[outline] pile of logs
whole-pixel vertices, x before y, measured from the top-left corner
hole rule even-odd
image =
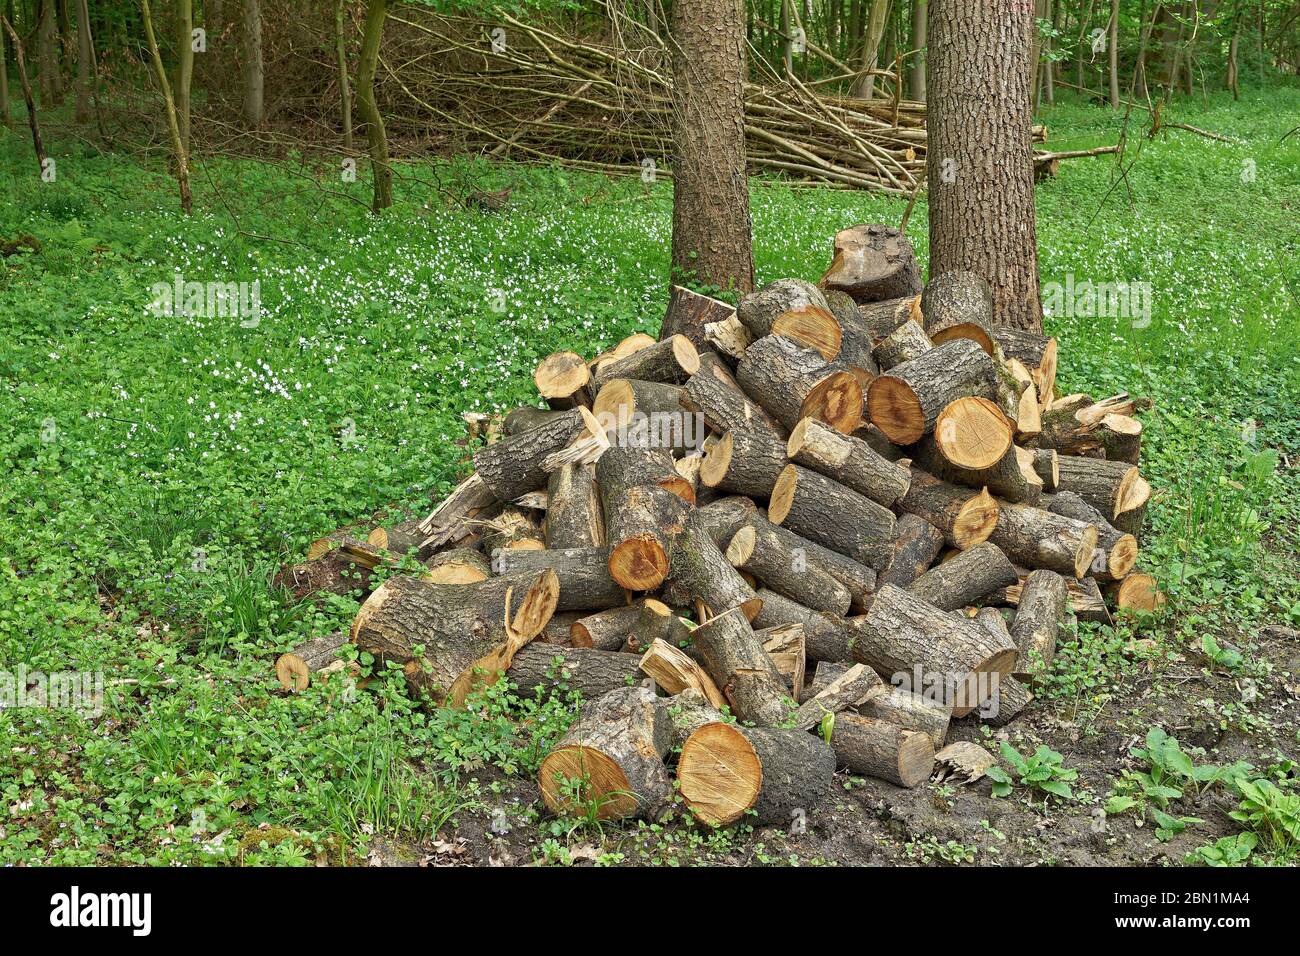
[[[654,814],[676,790],[696,817],[709,822],[785,822],[828,792],[836,767],[910,788],[929,778],[952,719],[1007,723],[1028,705],[1070,618],[1109,621],[1112,608],[1153,611],[1162,599],[1152,578],[1134,571],[1150,488],[1139,472],[1143,400],[1056,393],[1057,341],[997,325],[988,283],[971,273],[944,273],[924,287],[907,238],[887,226],[857,226],[837,234],[832,264],[819,283],[780,279],[731,305],[675,287],[659,338],[637,334],[591,360],[565,351],[544,358],[533,377],[545,405],[511,411],[473,455],[473,472],[422,522],[322,539],[312,559],[283,573],[286,584],[369,593],[349,633],[285,656],[281,680],[296,687],[335,663],[345,641],[401,667],[413,691],[436,704],[459,707],[473,690],[506,677],[524,697],[558,688],[582,694],[582,712],[541,764],[539,783],[545,802],[559,813],[579,799],[608,819]],[[415,557],[422,571],[391,574],[370,591],[376,568]]]

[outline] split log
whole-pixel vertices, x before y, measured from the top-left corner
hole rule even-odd
[[[662,758],[671,746],[671,725],[663,703],[648,688],[630,687],[612,691],[586,704],[575,722],[542,762],[537,776],[543,801],[553,813],[588,812],[587,807],[594,807],[597,820],[611,820],[651,816],[669,801],[673,788]]]
[[[887,507],[891,506],[907,492],[910,482],[909,470],[881,456],[864,440],[841,432],[814,418],[804,418],[795,425],[784,450],[789,459],[831,478],[848,488]]]
[[[1088,621],[1111,626],[1113,621],[1098,584],[1094,578],[1090,577],[1079,580],[1066,577],[1067,595],[1067,608],[1079,621]],[[1024,570],[1018,583],[1010,586],[992,598],[995,602],[1017,608],[1020,601],[1020,597],[1028,572]]]
[[[1000,511],[998,503],[985,489],[978,492],[939,480],[913,467],[908,493],[897,503],[901,513],[918,515],[941,530],[950,546],[964,549],[989,539],[996,527]]]
[[[1018,576],[1010,561],[997,546],[988,541],[963,551],[951,560],[938,565],[919,577],[906,589],[908,593],[946,611],[951,611],[980,602],[989,593],[1017,582]]]
[[[1031,571],[1023,585],[1015,617],[1010,629],[1011,635],[1018,649],[1018,654],[1014,676],[1027,680],[1040,676],[1050,669],[1055,654],[1060,625],[1065,617],[1067,602],[1067,591],[1064,577],[1055,572],[1043,569]]]
[[[477,523],[480,530],[480,544],[484,553],[495,559],[500,552],[507,550],[542,550],[545,546],[542,529],[533,518],[517,507],[505,507],[496,517]]]
[[[768,497],[786,463],[786,445],[771,429],[738,427],[726,431],[706,453],[700,469],[700,479],[706,487],[753,497]]]
[[[862,224],[839,231],[835,237],[832,263],[820,281],[824,287],[844,292],[861,304],[917,295],[922,288],[919,268],[910,242],[904,233],[884,225]]]
[[[611,559],[606,548],[571,548],[538,550],[507,550],[500,552],[496,570],[502,575],[519,575],[549,570],[554,572],[559,582],[560,591],[556,610],[561,611],[614,608],[627,605],[629,597],[622,586],[612,578],[610,569]]]
[[[630,489],[639,486],[653,486],[668,492],[687,504],[694,504],[695,492],[690,481],[679,472],[670,453],[659,448],[612,446],[596,462],[594,475],[603,503],[622,496]],[[608,508],[604,508],[605,514],[608,519]]]
[[[1165,605],[1166,597],[1159,589],[1156,579],[1151,575],[1143,573],[1133,573],[1113,587],[1114,598],[1117,609],[1121,611],[1132,612],[1154,613]]]
[[[681,384],[699,369],[699,353],[688,337],[678,334],[636,351],[624,358],[601,363],[595,373],[593,381],[594,386],[598,391],[608,382],[615,379],[631,379],[644,381]]]
[[[512,501],[528,492],[544,488],[549,480],[543,463],[549,456],[564,449],[576,440],[603,433],[598,422],[587,408],[578,407],[552,420],[479,449],[474,456],[475,469],[482,481],[497,499],[504,502]]]
[[[531,698],[548,693],[576,694],[585,700],[594,700],[615,689],[631,686],[643,678],[637,667],[637,655],[577,647],[563,647],[534,641],[516,653],[505,676],[517,687],[516,694],[522,698]]]
[[[604,526],[599,493],[595,480],[595,465],[569,464],[550,474],[548,485],[547,511],[544,526],[545,545],[553,549],[602,547],[605,543]]]
[[[756,577],[768,588],[808,607],[841,615],[848,614],[852,599],[849,589],[830,573],[804,543],[805,539],[765,521],[754,519],[738,530],[726,549],[725,556],[733,566]]]
[[[869,303],[859,303],[858,312],[863,324],[874,340],[879,340],[889,335],[905,322],[912,321],[923,327],[923,318],[920,306],[920,293],[917,294]]]
[[[491,568],[488,558],[481,552],[466,547],[442,552],[432,556],[426,564],[428,571],[424,578],[431,583],[444,584],[471,584],[483,581],[491,576]]]
[[[873,357],[881,370],[889,370],[901,364],[918,358],[933,348],[934,344],[918,322],[909,319],[884,338],[873,350]]]
[[[991,332],[994,325],[994,307],[991,287],[983,277],[968,271],[954,270],[932,277],[922,294],[921,303],[925,329],[935,346],[954,339],[968,339],[974,342],[988,355],[994,356],[995,345]]]
[[[669,603],[683,606],[697,599],[705,605],[710,615],[720,615],[732,609],[739,609],[747,620],[754,620],[763,605],[754,590],[733,567],[699,521],[692,515],[681,532],[673,537],[671,551],[671,574],[663,592]]]
[[[499,671],[508,669],[517,650],[541,632],[555,611],[561,594],[557,575],[549,569],[539,574],[491,578],[482,582],[460,585],[433,584],[408,576],[394,576],[385,581],[360,608],[351,628],[350,641],[358,647],[401,666],[413,690],[428,692],[434,701],[460,707],[473,688],[495,682]],[[421,657],[414,654],[417,647],[424,648]]]
[[[661,327],[659,339],[667,339],[678,334],[686,336],[698,350],[707,349],[708,343],[705,328],[708,324],[724,321],[735,315],[735,309],[729,304],[678,285],[672,285],[667,308]]]
[[[1056,374],[1057,340],[1036,332],[997,325],[989,330],[1005,356],[1019,361],[1032,375],[1040,400],[1046,400],[1053,392]]]
[[[850,624],[844,619],[823,612],[815,611],[772,591],[760,590],[757,595],[764,603],[754,622],[755,626],[765,630],[784,625],[800,624],[804,630],[806,656],[813,660],[838,662],[851,660],[851,649],[855,634]]]
[[[722,321],[706,323],[704,330],[707,348],[725,357],[734,364],[753,341],[753,336],[734,314]]]
[[[661,639],[654,639],[649,645],[639,661],[640,670],[650,677],[670,695],[676,695],[688,689],[694,689],[700,692],[712,707],[720,709],[727,703],[722,693],[707,672],[684,652]]]
[[[806,684],[798,700],[801,704],[812,699],[815,695],[854,667],[861,666],[848,661],[841,662],[823,661],[817,661],[814,665],[812,680]]]
[[[749,519],[761,511],[751,498],[741,496],[729,496],[717,500],[697,509],[693,515],[693,519],[704,533],[720,548],[725,548],[735,534]]]
[[[981,468],[968,468],[955,465],[944,455],[933,436],[928,436],[909,448],[915,465],[938,479],[974,488],[985,488],[991,493],[1012,503],[1036,502],[1042,497],[1043,481],[1032,468],[1032,455],[1009,443],[1011,436],[1009,428],[1005,435],[1008,443],[1002,455],[989,466]]]
[[[550,354],[537,366],[534,376],[534,381],[539,393],[552,409],[570,409],[580,406],[590,407],[592,395],[591,390],[591,373],[585,358],[569,350]]]
[[[877,577],[877,586],[892,584],[899,587],[907,588],[931,566],[944,545],[944,533],[925,519],[915,514],[904,514],[897,520],[896,535],[888,562]]]
[[[791,696],[783,678],[740,609],[733,608],[710,619],[692,632],[692,645],[705,669],[720,689],[738,719],[761,726],[773,726],[783,723],[790,713]]]
[[[831,736],[831,744],[837,763],[855,773],[882,779],[904,788],[913,788],[928,780],[935,763],[934,746],[926,734],[880,720],[853,714],[839,714]]]
[[[943,702],[952,702],[954,716],[964,716],[982,704],[991,695],[991,687],[1009,674],[1016,658],[1016,646],[1002,644],[981,627],[958,619],[890,584],[879,590],[868,614],[860,623],[852,650],[854,659],[869,666],[897,685],[901,680],[943,684]]]
[[[1107,521],[1112,521],[1116,515],[1128,510],[1139,474],[1138,469],[1129,463],[1065,455],[1058,459],[1059,480],[1058,490],[1076,493],[1100,512]]]
[[[825,476],[793,463],[783,469],[769,500],[769,517],[772,522],[870,567],[880,567],[887,560],[895,530],[895,516],[881,505]]]
[[[1052,447],[1067,455],[1090,455],[1102,451],[1103,441],[1100,431],[1108,418],[1114,416],[1126,420],[1137,408],[1138,403],[1126,393],[1120,393],[1095,402],[1087,395],[1075,394],[1055,400],[1041,413],[1042,429],[1038,443],[1043,447]],[[1118,426],[1121,431],[1130,431],[1131,427],[1122,423]]]
[[[626,488],[621,492],[607,489],[602,482],[601,490],[607,541],[609,542],[608,563],[609,573],[617,583],[630,590],[643,591],[656,589],[669,573],[669,549],[674,536],[685,526],[689,514],[688,506],[680,497],[656,485],[639,485]]]
[[[742,819],[756,826],[787,824],[804,817],[830,795],[836,760],[831,748],[818,738],[803,731],[783,728],[743,727],[733,724],[714,722],[701,726],[683,744],[676,772],[681,796],[696,818],[710,824],[724,826]]]
[[[794,700],[798,701],[802,693],[806,670],[807,658],[804,630],[802,624],[792,624],[757,630],[756,635],[771,658],[778,671],[786,681]]]
[[[770,335],[755,341],[737,364],[737,380],[747,395],[764,409],[788,431],[802,418],[815,417],[846,433],[852,432],[862,421],[862,386],[852,373],[827,365],[821,354],[780,336]]]
[[[871,422],[896,444],[911,444],[933,430],[939,415],[948,404],[960,398],[971,397],[993,398],[994,394],[992,359],[974,343],[963,338],[936,347],[914,359],[896,366],[872,382],[867,394],[867,407]]]
[[[720,433],[733,428],[766,428],[783,437],[786,431],[777,420],[759,405],[749,399],[725,364],[714,353],[706,353],[701,359],[700,369],[684,385],[680,402],[686,410],[703,414],[708,427]]]
[[[305,690],[313,679],[319,680],[329,674],[343,670],[348,667],[348,663],[340,656],[341,649],[348,644],[348,632],[340,631],[329,635],[313,638],[280,655],[276,660],[274,667],[276,677],[282,689],[298,692]]]
[[[1092,561],[1098,535],[1097,527],[1028,505],[1001,502],[997,522],[990,540],[1000,548],[1016,563],[1027,567],[1048,569],[1077,578],[1083,578]]]
[[[687,688],[664,702],[671,724],[671,745],[673,750],[678,750],[693,733],[705,724],[725,721],[722,713],[708,702],[704,694],[693,688]]]
[[[1090,573],[1100,581],[1120,580],[1130,573],[1138,558],[1138,543],[1133,535],[1120,532],[1109,523],[1098,510],[1074,492],[1063,491],[1051,496],[1045,505],[1050,512],[1090,524],[1098,528],[1098,538],[1094,559],[1090,566]]]
[[[506,415],[502,427],[505,435],[510,436],[523,432],[555,420],[565,414],[565,410],[553,410],[543,409],[532,406],[523,406],[513,410]]]
[[[892,685],[886,693],[871,697],[860,706],[859,713],[863,716],[899,726],[904,729],[922,733],[929,739],[936,751],[943,746],[951,719],[951,705],[933,696],[914,693]]]
[[[448,543],[460,545],[474,533],[470,523],[487,517],[499,510],[501,501],[510,499],[499,499],[478,474],[474,473],[462,480],[446,499],[420,523],[420,529],[428,536],[421,546],[436,551]]]
[[[1014,719],[1034,699],[1029,685],[1018,680],[1014,677],[1007,677],[999,683],[996,694],[981,710],[979,716],[986,722],[995,726],[1002,726]],[[988,630],[1000,640],[1010,640],[1014,642],[1001,611],[995,608],[987,607],[979,610],[973,620]]]
[[[1020,395],[1015,418],[1016,424],[1016,441],[1024,445],[1038,445],[1042,428],[1040,403],[1036,386],[1031,381]]]
[[[863,664],[854,664],[821,688],[810,698],[800,705],[789,722],[789,726],[803,730],[811,730],[819,724],[827,714],[838,714],[843,711],[860,705],[871,698],[886,693],[886,686],[876,672]]]

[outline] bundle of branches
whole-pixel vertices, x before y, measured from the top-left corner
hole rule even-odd
[[[1128,397],[1056,396],[1056,340],[995,326],[988,283],[969,272],[943,273],[924,288],[906,236],[882,225],[841,231],[821,283],[784,279],[743,297],[737,307],[676,287],[658,337],[638,333],[593,359],[563,351],[544,358],[533,374],[544,407],[520,407],[496,424],[473,418],[473,471],[424,521],[321,539],[309,561],[282,573],[284,582],[307,589],[368,594],[348,634],[316,639],[283,658],[277,672],[287,689],[346,666],[348,644],[402,668],[413,693],[441,706],[462,706],[477,687],[505,678],[530,697],[551,688],[580,692],[586,706],[540,767],[539,786],[548,805],[561,812],[580,799],[606,817],[651,816],[674,794],[667,757],[677,747],[677,791],[698,817],[725,825],[753,811],[756,823],[782,822],[827,796],[836,766],[910,788],[929,778],[952,719],[1007,723],[1029,704],[1070,618],[1109,620],[1111,608],[1154,610],[1162,599],[1152,577],[1136,572],[1142,519],[1152,490],[1139,472],[1142,402]]]

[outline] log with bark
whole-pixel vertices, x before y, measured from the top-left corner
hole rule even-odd
[[[674,535],[671,546],[671,574],[662,592],[669,604],[684,605],[696,601],[700,602],[711,616],[720,615],[732,609],[739,609],[747,620],[754,621],[762,606],[762,601],[727,559],[723,551],[707,532],[704,524],[693,514],[683,529]]]
[[[594,700],[615,689],[631,686],[644,678],[638,669],[638,657],[632,654],[579,647],[566,647],[535,641],[516,652],[505,676],[517,688],[516,693],[522,698],[533,698],[541,694],[576,695],[585,700]]]
[[[666,339],[678,334],[685,335],[700,352],[709,348],[705,327],[711,323],[722,322],[735,315],[735,309],[729,304],[678,285],[673,285],[670,290],[668,307],[661,325],[659,339]]]
[[[935,751],[942,747],[947,734],[952,714],[951,703],[945,702],[937,695],[918,694],[896,686],[892,686],[883,694],[871,697],[860,706],[859,713],[864,717],[875,719],[899,726],[904,729],[922,733],[930,739]]]
[[[928,780],[935,764],[935,749],[930,737],[923,732],[911,730],[884,720],[848,713],[837,715],[831,736],[831,746],[838,764],[853,772],[883,779],[903,788],[913,788]]]
[[[339,631],[331,634],[313,638],[280,655],[275,662],[274,669],[277,680],[284,690],[299,692],[304,690],[315,680],[320,680],[329,674],[348,670],[359,674],[357,665],[349,663],[341,651],[349,642],[347,631]]]
[[[680,401],[685,409],[703,414],[708,427],[719,433],[734,428],[767,428],[778,436],[784,436],[786,431],[777,419],[746,395],[726,364],[715,353],[707,353],[701,357],[700,368],[684,385]]]
[[[873,303],[916,295],[922,288],[919,268],[910,241],[898,229],[876,224],[862,224],[839,231],[834,238],[832,263],[820,282],[825,288],[844,292],[860,303]]]
[[[516,549],[499,552],[494,561],[494,570],[501,575],[521,575],[551,570],[556,576],[560,590],[556,611],[564,611],[614,608],[628,604],[629,596],[622,585],[611,576],[609,551],[604,548],[569,548],[565,549]]]
[[[578,407],[543,423],[480,449],[473,457],[476,473],[490,492],[501,502],[510,502],[528,492],[546,487],[549,478],[543,464],[549,456],[566,448],[577,439],[604,433],[589,409]]]
[[[593,384],[598,390],[613,379],[631,379],[643,381],[679,384],[684,382],[699,369],[699,352],[687,336],[678,334],[638,350],[625,357],[600,363],[593,377]]]
[[[906,493],[910,484],[910,476],[907,469],[883,457],[863,439],[843,433],[814,418],[804,418],[792,430],[784,451],[790,460],[834,479],[842,485],[888,508]]]
[[[998,518],[990,540],[1000,548],[1016,563],[1027,567],[1048,569],[1082,579],[1091,565],[1098,536],[1098,527],[1028,505],[1003,502],[999,506]]]
[[[948,404],[960,398],[971,397],[994,398],[993,360],[974,343],[964,339],[958,339],[934,348],[909,361],[897,365],[873,381],[868,391],[866,402],[870,421],[897,445],[911,444],[933,430],[939,415]]]
[[[1001,509],[997,502],[986,489],[978,491],[941,481],[918,469],[912,468],[908,493],[897,503],[901,513],[917,515],[942,531],[949,546],[964,549],[989,539],[996,529]]]
[[[918,358],[933,348],[934,344],[918,322],[908,319],[882,339],[873,349],[873,357],[881,371],[887,371],[903,363]]]
[[[571,351],[562,351],[550,354],[540,362],[534,373],[534,381],[539,393],[552,409],[571,409],[580,405],[590,407],[592,401],[590,368],[583,357]]]
[[[792,699],[784,680],[746,618],[739,608],[733,608],[710,619],[692,632],[692,645],[709,675],[720,689],[738,719],[760,726],[775,726],[783,723],[790,715]]]
[[[847,434],[860,426],[863,412],[863,390],[858,378],[850,372],[828,364],[820,353],[781,336],[769,335],[755,341],[746,351],[737,366],[736,379],[747,395],[764,409],[788,431],[804,418],[814,417]]]
[[[877,577],[877,586],[892,584],[899,587],[907,588],[930,568],[944,546],[944,533],[937,527],[916,514],[905,513],[899,517],[896,526],[896,535],[888,562]]]
[[[1097,543],[1089,573],[1100,581],[1120,581],[1131,572],[1137,560],[1139,549],[1136,539],[1133,535],[1121,532],[1110,524],[1097,509],[1075,492],[1062,491],[1050,496],[1045,505],[1050,512],[1090,524],[1098,529]]]
[[[1028,680],[1047,671],[1054,660],[1059,630],[1065,616],[1067,605],[1067,590],[1065,580],[1061,575],[1049,570],[1041,569],[1030,572],[1022,587],[1015,618],[1009,631],[1019,651],[1014,676]]]
[[[978,603],[992,592],[1018,582],[1018,575],[1010,560],[997,546],[989,542],[984,542],[961,552],[955,557],[934,567],[919,577],[906,588],[908,593],[941,609],[950,611]]]
[[[595,548],[605,545],[604,525],[599,493],[595,478],[595,466],[587,464],[566,464],[549,476],[547,491],[547,510],[544,522],[544,540],[547,548]]]
[[[787,461],[785,443],[770,429],[763,427],[752,428],[740,426],[724,432],[705,454],[700,470],[700,479],[706,487],[726,492],[759,498],[768,497]]]
[[[993,294],[988,282],[980,276],[970,271],[952,270],[931,278],[922,294],[921,303],[925,330],[935,346],[954,339],[970,339],[991,357],[994,353],[995,344],[991,331],[995,323]]]
[[[758,590],[758,596],[762,602],[762,607],[753,624],[764,630],[787,625],[801,625],[804,632],[806,654],[809,659],[818,661],[841,662],[850,661],[855,632],[849,619],[813,610],[772,591]]]
[[[768,513],[772,522],[872,568],[881,567],[888,558],[895,529],[895,516],[887,508],[819,473],[791,463],[783,469],[770,498]]]

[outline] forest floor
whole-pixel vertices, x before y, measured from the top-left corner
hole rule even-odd
[[[1165,614],[1108,628],[1083,625],[1065,641],[1038,701],[1000,733],[958,723],[952,737],[1056,751],[1077,775],[1067,799],[1021,785],[995,799],[989,783],[925,785],[913,791],[846,777],[834,805],[814,809],[804,830],[697,827],[679,809],[663,822],[611,825],[545,815],[532,776],[571,713],[571,700],[526,704],[498,687],[470,714],[416,708],[391,674],[358,692],[340,678],[285,696],[270,674],[277,652],[351,621],[355,601],[294,604],[268,586],[270,573],[336,527],[425,514],[464,470],[462,411],[493,411],[532,401],[531,368],[557,348],[594,354],[635,330],[655,330],[664,309],[672,188],[540,168],[461,162],[400,165],[397,208],[379,220],[366,214],[368,173],[343,183],[337,157],[314,154],[196,163],[194,217],[181,218],[163,156],[108,154],[52,123],[47,132],[58,176],[42,183],[21,127],[0,138],[0,382],[0,677],[76,672],[95,675],[87,707],[6,706],[0,713],[0,864],[643,863],[1177,864],[1209,858],[1285,864],[1297,855],[1300,667],[1300,556],[1300,134],[1300,89],[1174,102],[1165,117],[1231,136],[1231,144],[1172,129],[1149,141],[1133,116],[1124,176],[1109,158],[1073,161],[1038,189],[1038,236],[1043,283],[1149,283],[1151,322],[1057,312],[1045,324],[1061,340],[1060,390],[1150,396],[1142,468],[1157,489],[1141,561],[1170,596]],[[863,221],[898,223],[904,203],[879,196],[755,181],[753,203],[757,280],[822,274],[835,230]],[[258,320],[153,314],[156,286],[182,281],[258,283]],[[1099,106],[1061,105],[1044,112],[1054,150],[1115,143],[1124,120]],[[512,185],[505,212],[477,212],[447,199]],[[927,258],[924,200],[907,225],[918,254]],[[1153,730],[1178,738],[1152,758],[1134,754]],[[1259,806],[1229,817],[1252,792]]]

